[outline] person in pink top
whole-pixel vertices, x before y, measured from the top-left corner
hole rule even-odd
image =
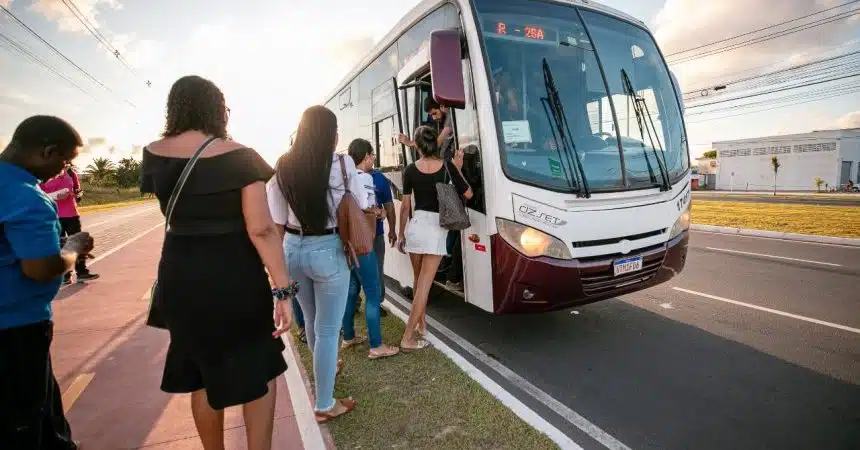
[[[63,241],[67,237],[82,231],[80,216],[77,209],[77,202],[83,194],[78,177],[74,170],[69,166],[60,175],[45,182],[40,185],[41,189],[57,203],[59,219],[62,227]],[[86,266],[86,257],[80,257],[77,261],[75,267],[77,281],[85,281],[97,279],[99,275],[90,272]],[[71,284],[71,273],[67,273],[64,277],[64,284]]]

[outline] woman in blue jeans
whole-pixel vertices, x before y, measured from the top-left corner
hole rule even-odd
[[[291,150],[278,160],[275,177],[267,185],[270,212],[275,222],[285,226],[286,237],[284,247],[290,274],[299,284],[298,300],[304,317],[307,340],[313,355],[313,368],[316,394],[315,413],[318,422],[325,422],[349,412],[357,406],[353,398],[334,399],[334,388],[338,362],[338,342],[348,294],[350,274],[342,242],[337,231],[336,210],[346,191],[341,168],[335,150],[338,140],[336,115],[323,106],[313,106],[303,113]],[[362,209],[361,198],[366,197],[363,186],[358,182],[356,169],[350,158],[344,158],[350,190],[357,198]]]
[[[352,268],[346,311],[343,318],[343,348],[347,348],[363,343],[366,339],[355,334],[354,320],[355,312],[357,308],[359,291],[363,288],[365,295],[365,312],[369,341],[369,348],[368,358],[375,359],[393,356],[399,353],[399,348],[382,344],[380,316],[381,312],[380,307],[382,299],[382,282],[377,257],[374,250],[365,255],[359,256],[359,266]],[[372,206],[366,210],[375,213],[376,219],[382,220],[385,216],[385,210],[377,206],[374,181],[369,172],[373,166],[373,147],[366,139],[355,139],[349,144],[348,153],[358,170],[357,178],[364,187],[364,191],[367,197],[365,203]]]

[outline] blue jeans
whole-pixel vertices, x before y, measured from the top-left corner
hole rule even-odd
[[[321,412],[330,410],[335,406],[334,389],[338,356],[338,342],[348,293],[350,272],[346,260],[341,239],[338,235],[316,236],[301,236],[289,234],[285,242],[285,252],[290,274],[299,284],[298,301],[304,314],[306,335],[309,347],[313,354],[313,366],[316,399],[315,410]]]
[[[298,299],[294,297],[292,300],[292,307],[295,321],[296,325],[300,328],[305,328],[305,324],[303,315],[300,304],[299,305]]]
[[[380,306],[382,297],[381,290],[381,280],[378,268],[378,260],[374,252],[359,257],[359,267],[352,269],[351,274],[346,310],[343,319],[344,340],[350,340],[355,337],[354,320],[355,311],[358,304],[359,291],[364,287],[365,297],[365,311],[368,333],[369,344],[370,348],[376,348],[382,345],[380,314]]]

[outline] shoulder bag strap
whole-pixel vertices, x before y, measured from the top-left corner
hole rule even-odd
[[[345,164],[343,155],[338,155],[339,162],[342,174],[345,192],[347,192],[351,193],[348,182],[348,177],[347,170]]]
[[[165,214],[165,234],[168,231],[175,206],[179,196],[190,174],[203,152],[218,138],[212,137],[205,141],[195,152],[186,164],[175,185],[167,204]]]

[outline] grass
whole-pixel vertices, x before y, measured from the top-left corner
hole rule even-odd
[[[554,449],[558,448],[549,438],[529,426],[459,369],[456,365],[437,350],[431,348],[417,352],[374,361],[367,359],[368,348],[366,343],[342,352],[345,362],[344,371],[338,379],[335,394],[337,398],[351,396],[357,400],[358,406],[354,411],[327,424],[328,429],[339,449],[366,449],[389,448],[418,449]],[[398,343],[404,329],[403,322],[392,314],[382,319],[382,330],[385,342]],[[312,361],[307,345],[297,341],[302,362],[312,378]],[[355,329],[359,334],[366,335],[363,314],[359,314]]]
[[[138,188],[121,188],[115,187],[99,186],[84,182],[82,182],[82,187],[84,194],[78,209],[81,214],[85,214],[117,208],[140,202],[150,201],[151,200],[141,195]]]
[[[694,201],[692,216],[694,223],[699,224],[805,234],[841,237],[860,238],[860,207],[852,206],[831,206],[757,203],[752,202]]]

